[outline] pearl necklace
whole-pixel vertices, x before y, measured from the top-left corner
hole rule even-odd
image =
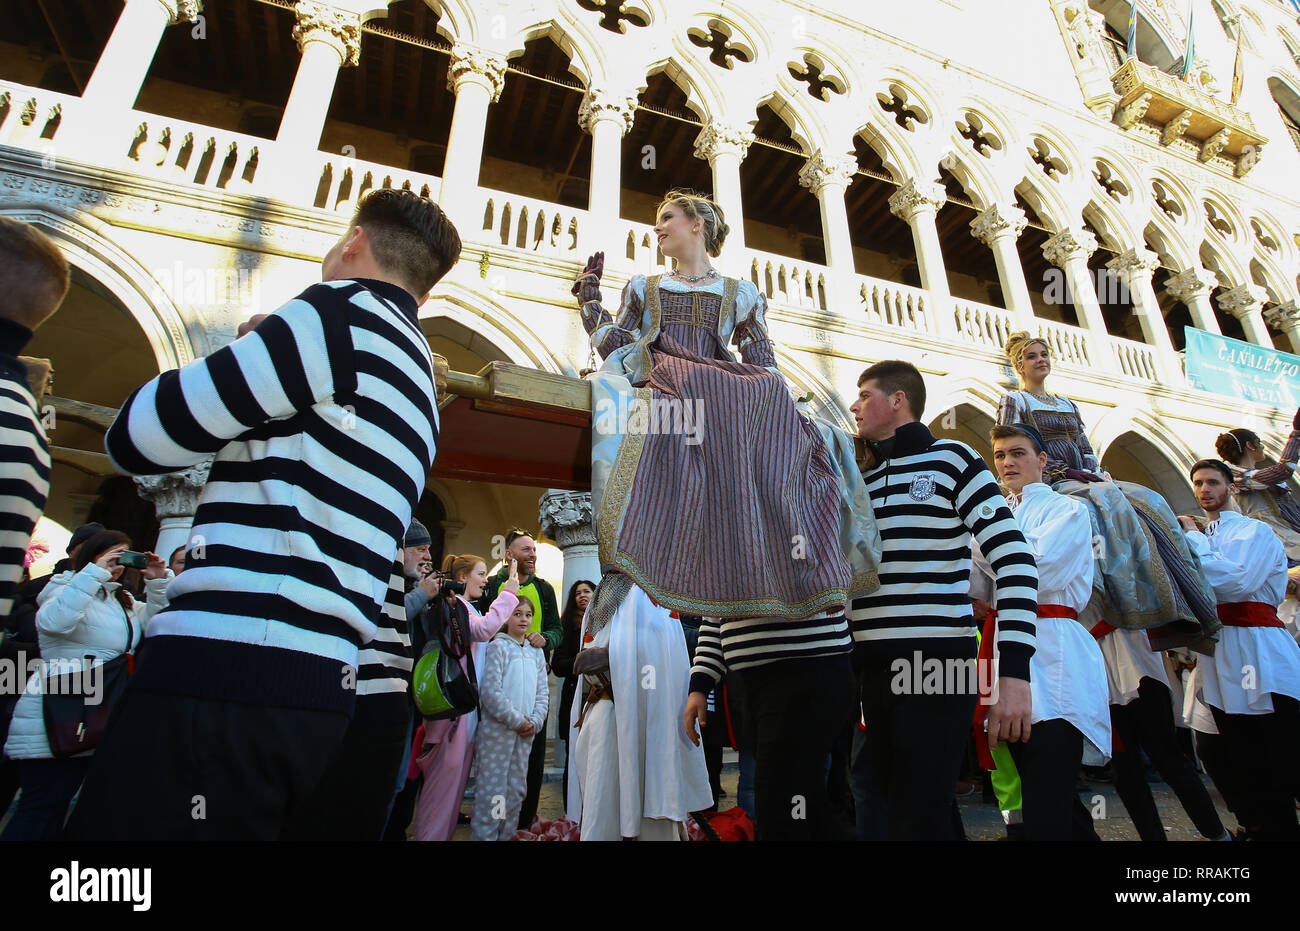
[[[684,275],[675,269],[671,272],[671,276],[679,280],[692,283],[707,279],[713,279],[719,277],[718,272],[711,267],[707,273],[699,276],[688,276]]]

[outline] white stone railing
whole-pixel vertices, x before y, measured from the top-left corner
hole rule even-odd
[[[1122,373],[1128,377],[1143,381],[1156,382],[1160,381],[1153,347],[1148,344],[1118,337],[1111,336],[1110,341],[1113,347]]]
[[[829,272],[826,267],[752,249],[745,249],[749,259],[749,278],[761,293],[770,301],[804,309],[824,311],[828,309],[826,278]]]
[[[147,176],[210,188],[251,193],[255,186],[261,157],[259,149],[268,145],[268,140],[231,131],[217,129],[178,119],[133,111],[131,116],[140,120],[128,141],[124,155],[129,168]]]
[[[397,188],[411,191],[422,196],[437,198],[442,180],[435,176],[396,168],[351,157],[323,152],[316,152],[310,165],[303,168],[304,172],[313,171],[318,177],[313,206],[342,214],[350,213],[359,198],[369,190],[375,188]]]
[[[568,259],[582,264],[586,257],[581,250],[583,232],[589,221],[588,211],[481,187],[480,192],[482,222],[474,238],[497,245],[519,249],[533,253]]]
[[[37,150],[46,149],[57,143],[57,135],[65,120],[81,103],[80,98],[9,82],[0,81],[0,144]]]
[[[1012,311],[962,299],[955,299],[953,308],[958,337],[961,341],[994,351],[1001,351],[1005,347],[1007,338],[1017,329]]]
[[[856,275],[859,296],[869,323],[882,328],[918,333],[932,333],[930,294],[923,290],[862,275]]]
[[[1039,320],[1039,333],[1047,342],[1054,361],[1080,368],[1090,368],[1093,364],[1093,354],[1088,332],[1081,328],[1054,321]]]

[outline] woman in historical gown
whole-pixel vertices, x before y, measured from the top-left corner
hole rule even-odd
[[[1050,351],[1045,342],[1023,331],[1012,335],[1005,348],[1020,380],[1020,388],[1005,394],[999,407],[999,424],[1030,423],[1043,435],[1050,460],[1045,475],[1056,491],[1079,497],[1089,504],[1099,545],[1093,599],[1108,624],[1118,628],[1149,630],[1153,649],[1165,649],[1185,645],[1209,651],[1218,623],[1214,596],[1195,554],[1188,547],[1172,509],[1157,492],[1135,483],[1110,481],[1088,441],[1079,410],[1070,399],[1048,393],[1043,386],[1050,371]]]
[[[656,829],[712,804],[701,748],[688,742],[681,726],[690,674],[684,639],[672,611],[720,618],[759,617],[802,619],[842,606],[876,586],[879,540],[866,491],[856,466],[853,442],[843,431],[802,415],[777,369],[766,327],[766,302],[753,283],[721,277],[707,259],[718,254],[728,229],[716,204],[697,194],[674,191],[660,205],[655,229],[661,253],[677,261],[672,274],[632,277],[612,315],[601,303],[602,252],[595,254],[575,284],[584,326],[605,362],[591,377],[593,420],[592,498],[603,577],[584,621],[584,645],[574,669],[585,673],[573,717],[588,716],[575,744],[575,766],[583,776],[583,839],[607,838],[617,823],[622,836],[667,836]],[[672,686],[648,688],[638,678],[645,668],[671,672]],[[726,349],[730,342],[740,351],[739,361]]]
[[[1278,462],[1262,469],[1259,464],[1266,458],[1259,435],[1249,429],[1237,428],[1218,436],[1215,445],[1218,455],[1229,467],[1235,475],[1233,500],[1239,512],[1267,523],[1283,543],[1290,566],[1300,565],[1300,504],[1287,480],[1294,473],[1300,454],[1300,411],[1297,411],[1287,443]]]

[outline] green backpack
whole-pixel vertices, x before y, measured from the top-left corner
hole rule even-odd
[[[438,615],[438,636],[429,638],[413,671],[412,686],[414,703],[422,715],[429,720],[454,718],[478,709],[479,697],[475,668],[467,634],[468,614],[463,604],[457,600],[449,604],[446,600],[441,599],[425,608],[428,613]],[[466,658],[466,668],[461,668],[460,658]]]

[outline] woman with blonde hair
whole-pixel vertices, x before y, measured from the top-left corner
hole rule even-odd
[[[1289,564],[1293,566],[1300,564],[1300,503],[1287,479],[1293,475],[1300,455],[1300,411],[1296,412],[1286,444],[1278,461],[1271,465],[1262,465],[1267,457],[1258,434],[1246,428],[1236,428],[1218,436],[1215,445],[1218,456],[1233,471],[1234,502],[1241,513],[1262,521],[1270,527],[1283,543]]]
[[[847,433],[802,414],[776,364],[764,296],[751,281],[723,277],[713,265],[730,230],[718,204],[694,191],[672,190],[657,208],[654,231],[662,254],[675,262],[669,274],[632,276],[612,314],[601,302],[604,253],[594,254],[574,285],[584,326],[604,362],[591,378],[593,413],[592,493],[602,578],[587,614],[583,644],[574,668],[587,674],[573,713],[586,719],[574,743],[583,807],[582,838],[667,837],[678,834],[687,814],[713,804],[703,754],[678,727],[655,730],[660,722],[683,721],[690,666],[679,622],[669,612],[723,618],[778,618],[787,622],[789,638],[821,644],[828,663],[849,651],[845,606],[851,597],[875,589],[879,547],[870,505]],[[638,688],[637,671],[649,664],[670,687]],[[609,651],[607,669],[583,669],[590,647]],[[624,777],[631,769],[644,774],[644,792],[633,793]],[[852,682],[847,661],[832,674]],[[583,773],[610,777],[596,787]]]
[[[424,779],[416,804],[415,840],[450,841],[454,834],[474,755],[474,735],[478,723],[477,710],[457,717],[424,722],[421,729],[423,735],[415,762]],[[518,603],[519,578],[516,562],[511,558],[509,576],[485,616],[475,609],[472,602],[481,596],[488,579],[486,560],[474,555],[447,555],[441,571],[445,579],[464,586],[464,591],[455,595],[456,602],[464,608],[468,618],[468,638],[473,644],[458,661],[469,675],[468,658],[471,654],[476,668],[482,668],[483,646],[501,629]],[[438,623],[439,613],[436,597],[416,621],[422,624]],[[437,630],[426,629],[426,642],[434,642],[440,634]]]

